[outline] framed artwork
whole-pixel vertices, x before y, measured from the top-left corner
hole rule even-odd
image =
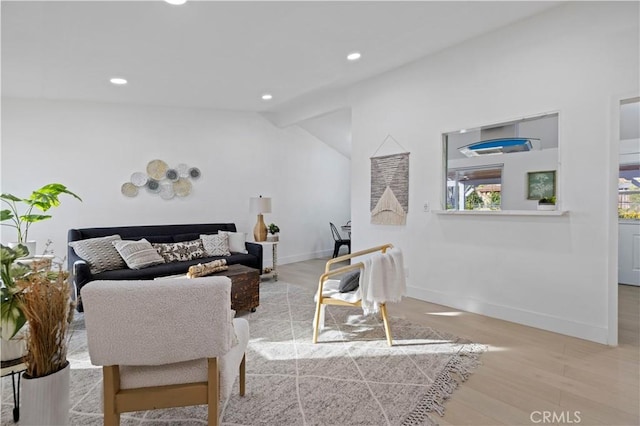
[[[547,171],[527,172],[527,199],[532,200],[538,200],[542,198],[548,198],[556,195],[556,170],[551,171]]]

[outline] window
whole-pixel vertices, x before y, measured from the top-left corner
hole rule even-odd
[[[449,170],[447,174],[447,210],[501,210],[501,198],[502,176],[503,164],[453,169]]]
[[[640,164],[620,165],[619,183],[618,186],[618,214],[619,218],[624,219],[640,220]]]
[[[542,175],[541,171],[555,177],[551,195],[557,196],[558,157],[559,127],[559,113],[550,112],[537,115],[478,127],[462,129],[442,134],[444,161],[446,186],[444,190],[443,208],[448,210],[524,211],[529,210],[538,210],[538,197],[533,197],[528,193],[531,176]]]

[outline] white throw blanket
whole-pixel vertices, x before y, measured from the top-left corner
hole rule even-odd
[[[378,253],[368,258],[363,261],[364,267],[360,277],[360,287],[362,294],[362,306],[365,315],[377,313],[379,309],[379,304],[389,302],[399,302],[406,292],[406,283],[404,271],[402,251],[398,248],[393,248],[384,253]]]

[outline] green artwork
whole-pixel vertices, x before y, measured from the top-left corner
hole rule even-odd
[[[527,199],[534,200],[538,200],[542,198],[549,198],[555,196],[556,188],[555,178],[556,172],[554,171],[541,171],[539,172],[528,172],[527,187],[528,188],[527,195]]]

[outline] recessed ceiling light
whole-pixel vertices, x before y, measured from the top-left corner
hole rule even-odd
[[[355,61],[361,58],[361,53],[359,52],[353,52],[347,55],[347,59],[350,61]]]
[[[270,100],[274,97],[271,94],[267,93],[266,93],[261,96],[261,98],[264,100]]]
[[[166,0],[164,1],[172,5],[181,5],[185,4],[187,0]]]
[[[466,129],[462,129],[461,128],[460,133],[465,133],[468,131]]]
[[[111,78],[110,81],[112,84],[117,85],[123,85],[127,84],[127,80],[123,78]]]

